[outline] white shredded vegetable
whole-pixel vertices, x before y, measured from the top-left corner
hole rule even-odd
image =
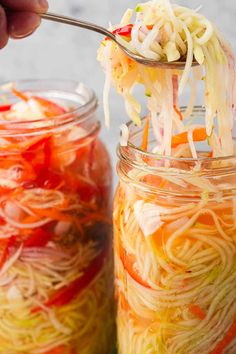
[[[104,91],[104,108],[107,125],[109,121],[108,94],[111,83],[124,98],[127,114],[139,126],[141,109],[138,102],[134,99],[133,92],[134,87],[139,84],[143,85],[147,96],[147,106],[150,111],[152,119],[152,126],[159,144],[158,154],[174,155],[175,151],[171,147],[171,136],[182,127],[191,128],[190,119],[196,99],[196,82],[204,80],[205,86],[205,122],[206,132],[209,138],[214,134],[220,142],[220,147],[215,145],[215,139],[207,139],[213,153],[217,150],[217,156],[228,156],[233,154],[232,128],[235,115],[236,97],[232,92],[236,92],[235,67],[232,50],[212,23],[197,11],[176,5],[172,5],[168,0],[155,0],[136,5],[136,19],[132,21],[132,10],[128,10],[120,24],[111,28],[117,36],[122,44],[131,51],[144,57],[164,62],[179,61],[185,61],[185,69],[169,71],[164,69],[143,67],[123,54],[119,46],[108,40],[103,41],[98,53],[98,59],[105,70],[106,80]],[[188,82],[192,85],[191,95],[187,109],[184,115],[186,121],[182,122],[179,115],[175,112],[179,101],[177,96],[181,96]],[[193,159],[198,156],[190,132],[188,136]],[[168,77],[172,75],[175,79],[171,88],[168,83]],[[197,61],[203,68],[192,67],[193,60]],[[159,134],[160,126],[164,130],[161,144]],[[172,90],[174,94],[174,103],[170,99]],[[178,91],[176,95],[175,81],[178,85]],[[171,109],[174,104],[176,109]],[[169,95],[165,92],[167,88]]]

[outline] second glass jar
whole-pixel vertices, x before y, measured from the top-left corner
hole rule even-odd
[[[200,352],[204,354],[236,354],[236,349],[236,223],[236,157],[220,158],[208,158],[208,153],[202,152],[202,156],[199,160],[180,158],[169,158],[150,153],[146,153],[138,148],[142,140],[142,131],[130,123],[130,140],[127,146],[119,146],[118,172],[120,177],[120,184],[117,190],[114,207],[116,296],[118,301],[118,312],[117,317],[119,354],[194,354]]]
[[[5,103],[0,108],[2,114],[0,132],[0,295],[1,299],[0,314],[1,319],[0,344],[0,352],[6,354],[110,354],[114,345],[113,281],[113,269],[111,249],[111,206],[112,176],[110,161],[106,148],[98,137],[100,127],[96,117],[97,100],[93,92],[76,83],[64,81],[31,81],[18,83],[12,94],[4,95]],[[45,114],[40,118],[40,112]]]

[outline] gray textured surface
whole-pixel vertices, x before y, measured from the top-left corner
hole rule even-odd
[[[102,71],[99,65],[96,61],[96,52],[101,38],[99,35],[82,30],[51,23],[44,22],[39,30],[32,37],[19,41],[12,41],[7,48],[0,52],[0,80],[4,81],[28,78],[65,78],[69,79],[80,80],[89,86],[93,87],[99,98],[101,98],[104,78]],[[107,26],[109,21],[113,23],[118,23],[122,14],[127,7],[133,7],[138,2],[131,0],[49,0],[50,4],[50,10],[60,13],[74,16],[79,18],[88,19]],[[178,3],[194,7],[203,5],[202,12],[215,22],[224,34],[231,42],[235,51],[236,49],[236,0],[179,0]],[[118,138],[118,128],[122,121],[126,119],[123,106],[122,100],[113,93],[111,98],[112,127],[108,133],[103,127],[103,137],[106,141],[114,163],[115,161],[115,148]],[[100,118],[103,118],[102,111],[102,107],[100,107]]]

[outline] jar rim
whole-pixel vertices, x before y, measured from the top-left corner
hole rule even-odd
[[[36,135],[36,130],[45,133],[64,126],[75,123],[84,123],[96,110],[98,106],[98,100],[94,91],[86,86],[81,81],[58,79],[27,79],[23,80],[14,81],[18,90],[25,92],[38,93],[42,92],[47,93],[51,92],[54,96],[50,98],[57,98],[67,96],[74,100],[73,108],[68,112],[45,119],[45,116],[39,119],[27,120],[20,120],[4,121],[0,120],[0,124],[7,126],[6,131],[2,130],[0,132],[0,136],[12,136],[12,131],[14,131],[14,136],[21,134],[23,130],[25,135]],[[5,86],[10,82],[0,84],[0,100],[1,96],[5,101],[15,96],[10,92],[6,92],[1,88]],[[39,127],[33,127],[34,125]]]
[[[136,139],[142,135],[142,128],[137,126],[131,121],[127,124],[130,134],[127,146],[122,146],[118,143],[117,152],[119,160],[117,167],[118,174],[122,178],[128,178],[131,183],[136,183],[141,187],[142,184],[144,189],[147,187],[145,182],[140,182],[139,176],[150,174],[162,177],[178,178],[203,177],[210,181],[213,178],[224,180],[228,176],[236,176],[236,153],[230,156],[214,157],[202,156],[197,159],[193,158],[174,157],[161,155],[156,153],[143,151],[135,142],[135,134],[137,134]],[[185,194],[191,195],[192,191],[185,190],[181,189],[180,195]],[[202,113],[205,109],[201,106],[197,106],[193,109]],[[152,187],[153,191],[163,192],[165,190],[157,187]],[[134,168],[134,173],[130,173],[128,172]],[[234,138],[235,146],[236,144],[236,139]],[[145,117],[141,120],[144,121]]]
[[[198,158],[188,157],[178,157],[162,155],[154,152],[148,152],[143,150],[130,141],[130,137],[127,143],[127,146],[122,146],[119,142],[117,149],[118,158],[119,157],[127,158],[127,151],[128,149],[137,155],[150,158],[164,160],[170,162],[180,162],[191,163],[191,164],[199,162],[210,162],[229,161],[236,158],[236,152],[232,155],[219,157],[199,156]],[[194,106],[194,111],[205,112],[205,108],[202,106]],[[136,124],[132,121],[130,121],[126,124],[130,132],[133,126],[134,128]],[[188,107],[182,106],[180,110],[183,111]],[[146,119],[146,117],[141,118],[142,124]],[[233,139],[236,146],[236,137],[233,136]],[[131,134],[131,139],[135,136]],[[141,129],[136,133],[140,133]],[[141,123],[140,127],[143,126]]]

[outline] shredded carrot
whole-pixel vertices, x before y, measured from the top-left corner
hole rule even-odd
[[[33,209],[31,210],[37,214],[37,217],[35,218],[39,219],[37,221],[39,221],[40,217],[45,217],[53,220],[64,221],[72,221],[72,216],[68,214],[64,214],[59,211],[55,209],[51,209],[52,208],[48,209]],[[26,223],[29,223],[29,219],[28,222]],[[33,222],[33,220],[30,221]],[[36,220],[34,221],[36,222]]]
[[[73,354],[77,352],[73,350],[75,349],[72,350],[67,347],[63,345],[62,345],[58,347],[57,347],[46,352],[46,354],[70,354],[74,353]]]
[[[16,97],[17,97],[26,102],[30,99],[23,93],[14,88],[13,87],[12,92]]]
[[[211,214],[205,213],[203,214],[201,214],[198,218],[197,222],[198,222],[205,225],[214,225],[215,223],[213,218]]]
[[[183,116],[181,112],[175,104],[173,107],[175,112],[176,112],[182,122],[183,119]]]
[[[167,180],[163,179],[162,178],[155,175],[153,175],[149,174],[149,175],[144,176],[143,181],[148,184],[154,187],[161,188],[167,188],[169,184]]]
[[[206,313],[199,307],[201,306],[195,305],[189,305],[189,311],[194,315],[200,319],[202,320],[205,319],[206,315]]]
[[[135,267],[135,263],[136,259],[134,255],[129,254],[125,251],[120,243],[119,251],[119,255],[125,270],[129,274],[132,279],[141,285],[147,288],[150,288],[150,286],[143,280],[141,275],[139,271]]]
[[[6,246],[2,254],[0,261],[0,270],[1,270],[5,263],[9,254],[9,251],[10,247],[14,245],[16,240],[15,236],[11,236],[8,241]]]
[[[42,141],[52,136],[51,134],[44,134],[46,135],[41,135],[38,137],[33,137],[32,139],[28,139],[21,142],[13,143],[10,144],[5,146],[1,146],[1,150],[5,150],[7,151],[14,150],[18,150],[22,152],[22,151],[27,150],[34,146],[36,144],[41,142],[39,141]]]
[[[163,225],[155,232],[151,235],[150,240],[152,245],[157,252],[163,252],[163,246],[166,244],[172,233],[172,232],[166,229],[166,227],[168,224],[165,225],[165,226]],[[168,263],[169,265],[171,264],[169,263]]]
[[[208,157],[213,158],[214,156],[213,155],[213,151],[211,151],[208,155]]]
[[[165,235],[163,227],[161,227],[151,236],[150,240],[155,250],[156,249],[158,251],[162,250],[163,246],[164,242],[165,244],[165,238],[164,240]]]
[[[187,144],[188,142],[188,132],[186,131],[172,137],[172,148],[174,148],[182,144]],[[207,139],[207,135],[206,130],[205,128],[198,128],[193,130],[193,141],[203,141]]]
[[[141,148],[142,150],[147,151],[148,145],[149,129],[150,123],[150,119],[151,118],[147,117],[143,133],[143,136]]]
[[[143,177],[143,182],[144,182],[154,187],[160,187],[160,185],[163,181],[164,180],[160,177],[156,175],[148,174]]]
[[[168,181],[167,181],[163,179],[161,183],[160,184],[159,188],[167,188],[168,184],[169,184]]]
[[[118,297],[120,304],[120,305],[124,311],[125,310],[127,312],[131,311],[129,310],[131,309],[127,299],[125,297],[123,293],[121,292],[120,291]]]
[[[222,354],[227,347],[236,337],[236,322],[235,320],[228,330],[225,335],[223,339],[218,343],[216,347],[210,354]]]

